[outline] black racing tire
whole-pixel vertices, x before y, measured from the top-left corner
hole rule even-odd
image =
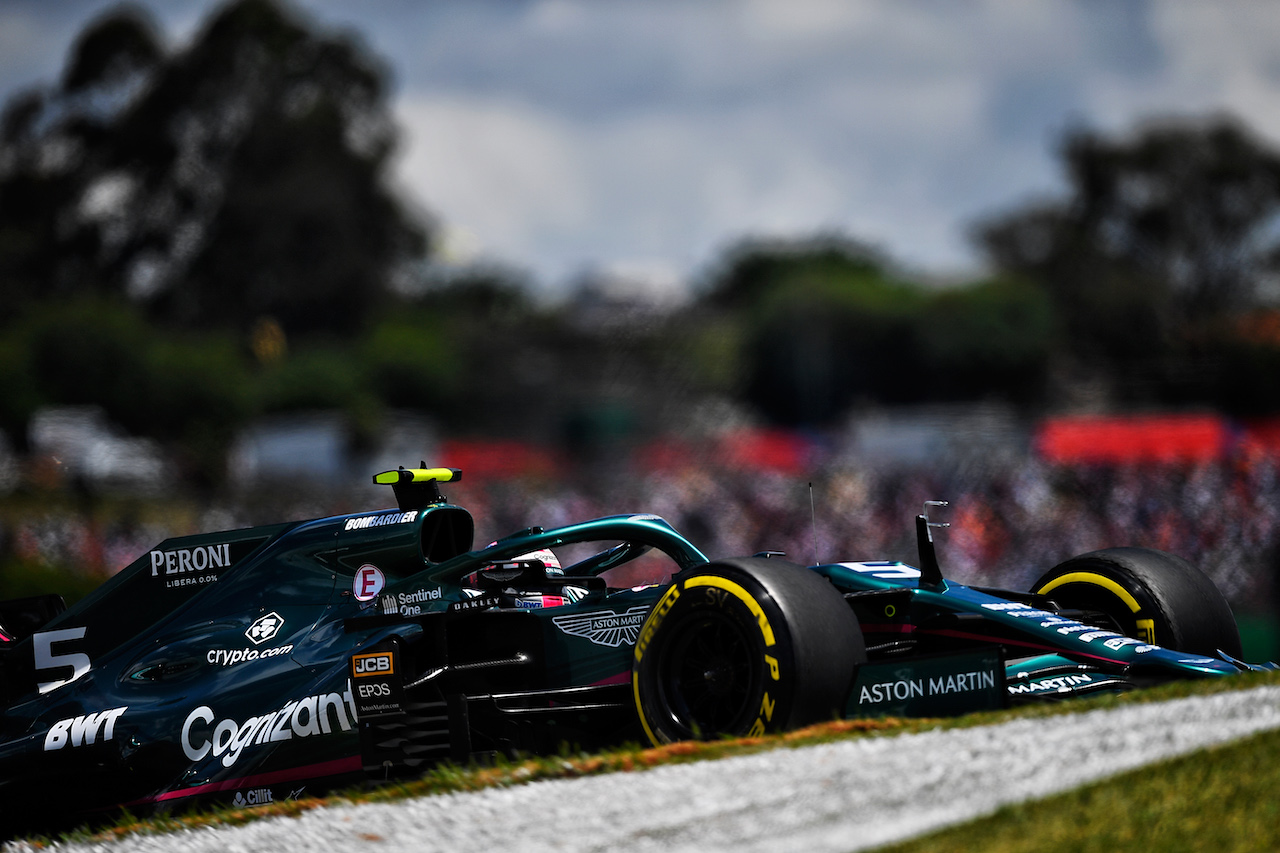
[[[1220,650],[1238,659],[1242,657],[1241,640],[1231,608],[1210,578],[1186,560],[1164,552],[1145,548],[1128,547],[1099,550],[1074,557],[1051,569],[1032,586],[1031,592],[1050,598],[1062,607],[1103,612],[1112,617],[1125,635],[1186,653],[1215,657]]]
[[[855,615],[842,596],[823,575],[778,559],[744,558],[718,561],[675,579],[652,609],[642,627],[634,653],[632,678],[635,703],[642,726],[653,745],[720,736],[758,736],[832,719],[841,715],[857,666],[866,660],[865,644]]]

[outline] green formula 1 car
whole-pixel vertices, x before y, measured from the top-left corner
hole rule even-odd
[[[1146,549],[1124,548],[1089,553],[1050,569],[1028,593],[971,588],[945,580],[938,568],[927,516],[917,518],[921,567],[894,562],[841,562],[804,568],[771,554],[711,561],[659,516],[623,514],[550,529],[530,528],[474,550],[472,516],[443,499],[436,484],[457,480],[460,471],[425,467],[381,473],[374,480],[393,487],[398,507],[336,517],[165,540],[68,610],[55,595],[0,603],[0,789],[7,832],[118,810],[166,809],[204,801],[252,807],[355,782],[414,774],[439,761],[622,743],[775,732],[835,717],[893,714],[938,715],[1242,671],[1239,636],[1229,607],[1209,580],[1182,559]],[[603,574],[640,560],[670,583],[612,589]]]

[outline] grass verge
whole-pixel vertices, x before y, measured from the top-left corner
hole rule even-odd
[[[1142,768],[1056,796],[1000,809],[995,814],[910,841],[879,849],[877,853],[929,853],[958,850],[1009,853],[1020,851],[1106,851],[1110,853],[1145,853],[1152,850],[1188,850],[1237,851],[1280,850],[1280,731],[1267,731],[1239,741]]]
[[[126,815],[111,827],[82,829],[57,836],[62,842],[114,840],[135,833],[158,833],[216,825],[235,825],[270,816],[296,816],[311,809],[337,803],[384,802],[429,795],[511,786],[536,781],[645,770],[656,766],[725,758],[779,748],[795,748],[868,736],[887,736],[929,730],[991,725],[1019,718],[1048,718],[1064,714],[1246,689],[1268,684],[1280,684],[1280,672],[1242,674],[1237,677],[1178,682],[1144,690],[1057,703],[1030,705],[1015,709],[978,713],[950,719],[913,719],[887,718],[831,721],[784,734],[703,742],[683,742],[646,750],[634,745],[596,754],[564,752],[560,755],[499,762],[492,765],[461,767],[449,764],[439,765],[417,779],[365,789],[343,791],[329,796],[286,801],[252,809],[216,808],[175,816],[157,816],[139,819]],[[39,847],[51,841],[45,836],[26,839]],[[961,849],[965,847],[940,847],[920,849]]]

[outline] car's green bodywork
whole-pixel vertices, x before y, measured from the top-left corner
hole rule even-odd
[[[173,538],[161,543],[73,607],[0,647],[4,708],[0,723],[0,792],[12,823],[124,807],[134,809],[208,800],[253,805],[405,769],[395,756],[414,755],[407,769],[495,752],[553,748],[558,742],[605,743],[637,737],[630,681],[634,645],[645,615],[664,592],[661,584],[613,590],[600,576],[651,550],[665,555],[671,574],[697,570],[709,559],[662,519],[648,514],[617,515],[550,529],[532,528],[474,550],[470,515],[433,493],[399,494],[400,507],[244,530]],[[1239,671],[1231,662],[1176,652],[1079,624],[1023,594],[978,590],[944,580],[928,581],[906,564],[844,562],[811,567],[845,596],[861,625],[871,659],[852,674],[846,714],[951,713],[1019,700],[1123,688],[1156,680],[1223,675]],[[353,685],[353,659],[393,649],[397,698],[379,719],[361,717],[360,683]],[[589,545],[590,553],[558,577],[517,558],[541,550]],[[513,607],[503,577],[558,606]],[[983,675],[998,670],[998,689]]]

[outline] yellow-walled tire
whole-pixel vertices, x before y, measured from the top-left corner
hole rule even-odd
[[[674,580],[642,625],[633,660],[632,683],[637,712],[647,737],[656,745],[687,739],[705,739],[723,735],[753,736],[782,731],[840,716],[857,666],[867,659],[858,621],[841,594],[820,574],[777,559],[744,558],[715,562]]]
[[[1179,651],[1213,657],[1220,650],[1238,659],[1242,656],[1241,643],[1232,611],[1222,594],[1208,577],[1183,558],[1147,548],[1114,548],[1092,552],[1069,559],[1050,570],[1032,586],[1031,592],[1046,596],[1063,607],[1106,613],[1125,635]]]

